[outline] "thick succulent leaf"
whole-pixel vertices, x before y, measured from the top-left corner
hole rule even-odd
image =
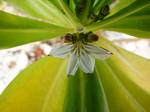
[[[22,72],[16,78],[9,86],[0,97],[0,108],[1,112],[86,112],[146,112],[150,111],[149,103],[150,105],[150,70],[149,72],[150,65],[150,61],[146,59],[140,57],[118,48],[105,40],[101,40],[100,45],[112,51],[113,52],[113,56],[107,60],[103,61],[96,61],[96,67],[95,72],[91,74],[85,74],[79,70],[78,71],[75,76],[67,77],[66,72],[66,61],[56,58],[46,57],[31,65],[26,69]]]
[[[116,13],[122,9],[126,7],[135,1],[137,0],[114,0],[113,4],[111,6],[110,15],[112,15]]]
[[[62,0],[55,0],[59,5],[61,7],[61,11],[62,9],[66,15],[69,19],[73,25],[77,30],[83,27],[79,20],[75,15],[76,14],[73,14],[71,10],[70,10],[68,5]]]
[[[150,100],[150,75],[149,77],[150,71],[149,72],[150,64],[150,60],[137,56],[131,53],[125,51],[113,45],[107,41],[102,41],[104,42],[99,43],[106,48],[112,51],[114,55],[113,57],[109,59],[105,62],[98,63],[98,70],[102,72],[100,73],[103,74],[102,71],[104,71],[104,74],[111,74],[114,79],[118,84],[118,88],[113,82],[114,86],[112,89],[117,91],[117,88],[118,90],[120,85],[120,89],[119,91],[123,93],[128,101],[130,101],[130,106],[131,106],[135,109],[133,110],[127,110],[130,112],[130,111],[133,112],[135,111],[140,112],[149,112],[150,110],[149,106]],[[105,88],[107,89],[109,95],[108,98],[111,98],[112,103],[111,105],[115,112],[119,112],[119,109],[118,105],[122,105],[125,108],[129,108],[127,107],[129,103],[121,102],[120,102],[123,97],[123,96],[116,93],[115,92],[111,94],[109,94],[110,92],[111,91],[108,82],[112,82],[110,81],[111,79],[111,77],[106,75],[102,75],[101,76],[107,78],[105,79],[101,79],[109,86]],[[115,109],[115,107],[118,107],[118,108]],[[112,83],[110,83],[110,84],[111,85]],[[119,102],[118,104],[116,103]]]
[[[99,29],[110,30],[123,32],[136,36],[143,37],[147,38],[149,34],[150,36],[150,27],[149,29],[150,23],[149,21],[150,17],[150,2],[149,0],[145,0],[141,1],[142,0],[137,0],[128,6],[119,11],[113,15],[102,21],[98,23],[91,25],[86,28],[89,30],[95,30]]]
[[[65,95],[66,87],[67,87],[68,79],[66,76],[65,71],[65,64],[63,60],[51,58],[47,57],[30,66],[27,70],[23,71],[15,80],[18,82],[16,83],[14,82],[9,85],[12,85],[13,87],[13,91],[17,91],[14,93],[12,93],[12,90],[4,91],[7,92],[2,95],[0,100],[1,104],[0,109],[2,109],[1,112],[35,112],[46,112],[51,111],[48,109],[53,109],[51,110],[61,112],[63,107]],[[9,92],[11,96],[12,95],[10,99],[14,98],[13,99],[15,100],[9,101],[4,99],[9,95]],[[7,104],[12,104],[10,105],[12,106],[9,105],[9,109]],[[22,77],[26,77],[25,79]],[[19,88],[17,87],[18,85],[19,87]],[[42,68],[41,66],[42,64]],[[4,98],[3,96],[4,94]]]
[[[150,12],[149,14],[150,10],[150,5],[146,7],[136,13],[135,13],[132,15],[125,17],[127,18],[121,19],[121,20],[114,23],[110,25],[109,24],[107,28],[107,25],[105,29],[110,30],[112,30],[126,33],[139,37],[145,37],[149,38],[150,36],[149,37],[150,33]]]
[[[70,21],[73,27],[79,29],[77,28],[81,29],[79,28],[83,27],[79,20],[72,11],[71,9],[76,7],[72,6],[74,7],[71,6],[70,8],[70,4],[67,3],[70,1],[66,0],[47,0],[53,4],[60,10],[64,13],[69,20],[69,23]],[[61,19],[63,19],[62,17]]]
[[[38,18],[45,20],[46,20],[52,24],[58,25],[60,26],[71,27],[72,24],[71,24],[69,19],[65,16],[61,10],[57,8],[58,7],[54,5],[56,4],[52,4],[54,3],[47,0],[22,0],[24,1],[18,0],[3,0],[5,1],[21,11],[29,16],[35,17]]]
[[[49,39],[53,37],[59,36],[72,31],[72,29],[65,28],[57,26],[44,22],[31,19],[27,18],[21,17],[14,15],[1,11],[0,12],[0,48],[2,48],[16,46],[27,43],[42,40]]]
[[[150,60],[148,59],[143,58],[134,54],[128,52],[111,44],[111,43],[105,40],[104,40],[100,42],[100,46],[101,45],[113,52],[116,55],[112,56],[115,58],[110,58],[110,60],[108,60],[110,65],[112,65],[112,67],[116,67],[114,66],[117,65],[118,69],[122,70],[122,72],[126,73],[128,76],[129,77],[133,80],[142,88],[146,91],[148,92],[146,93],[150,93],[150,85],[149,87],[150,83],[150,77],[149,73],[150,71],[148,70],[150,66]],[[141,82],[136,81],[138,78],[139,81]],[[132,75],[133,74],[135,75]]]

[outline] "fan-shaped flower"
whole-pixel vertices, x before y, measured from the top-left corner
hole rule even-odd
[[[59,57],[60,58],[64,58],[68,55],[69,55],[69,59],[68,63],[67,72],[68,75],[74,75],[79,67],[80,67],[81,70],[86,73],[93,73],[95,65],[95,59],[101,59],[99,60],[105,59],[112,55],[113,54],[109,51],[105,49],[92,44],[93,43],[82,42],[83,39],[79,39],[78,41],[71,43],[67,43],[56,45],[53,47],[51,53],[50,52],[49,56]]]

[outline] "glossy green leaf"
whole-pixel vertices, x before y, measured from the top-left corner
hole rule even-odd
[[[114,1],[111,7],[110,14],[111,15],[115,14],[116,13],[122,9],[126,7],[135,1],[137,0],[114,0]]]
[[[110,59],[105,62],[99,63],[98,64],[99,68],[98,69],[101,74],[106,74],[101,76],[106,78],[107,79],[102,79],[108,87],[107,86],[106,88],[107,90],[105,91],[109,91],[107,96],[110,98],[112,103],[111,104],[112,108],[114,108],[114,112],[118,112],[123,109],[122,108],[117,106],[120,105],[124,108],[123,111],[139,112],[149,112],[150,110],[149,106],[150,100],[150,75],[149,77],[150,71],[149,72],[150,64],[150,60],[137,56],[131,53],[125,51],[113,45],[107,41],[99,43],[101,44],[101,45],[110,50],[114,53],[114,56]],[[116,93],[119,92],[119,91],[123,93],[128,103],[125,103],[122,99],[123,95],[120,95]],[[111,75],[115,82],[113,83],[109,80],[111,80],[110,76],[106,75],[107,74],[111,74]],[[115,92],[111,94],[108,94],[113,90],[118,92]],[[113,87],[115,87],[110,90],[110,86],[112,85]],[[131,106],[133,110],[126,110],[126,108],[131,109]],[[117,88],[116,84],[117,85],[119,86]],[[128,107],[129,105],[130,107],[130,108]],[[107,83],[110,82],[109,84]],[[119,87],[120,85],[120,89]]]
[[[93,74],[84,74],[79,70],[75,76],[67,77],[66,72],[66,61],[58,58],[46,57],[31,65],[26,69],[22,72],[16,78],[8,87],[0,97],[0,108],[1,112],[86,112],[146,112],[150,112],[149,102],[150,104],[150,70],[149,72],[150,65],[150,61],[130,53],[119,48],[113,45],[105,40],[101,40],[100,45],[112,51],[114,55],[109,59],[105,61],[97,61],[95,71]]]
[[[0,11],[0,48],[4,48],[8,47],[17,46],[23,44],[25,44],[31,42],[43,40],[49,39],[54,37],[62,35],[73,31],[73,29],[70,29],[57,26],[41,21],[31,19],[27,18],[21,17]]]
[[[58,4],[59,4],[61,8],[69,19],[72,23],[73,25],[77,30],[83,27],[79,20],[72,12],[69,8],[69,6],[62,0],[56,0]]]
[[[137,0],[131,4],[125,8],[124,8],[118,12],[104,20],[89,26],[87,26],[87,30],[95,30],[99,29],[108,30],[118,31],[130,34],[136,36],[143,37],[147,38],[149,34],[150,36],[150,30],[149,25],[150,27],[150,20],[149,22],[150,16],[150,2],[149,0],[145,0],[141,1],[142,0]]]
[[[132,35],[139,37],[143,37],[148,38],[150,37],[149,34],[150,36],[150,20],[149,22],[150,18],[150,5],[148,5],[148,6],[139,11],[138,12],[126,17],[127,18],[121,19],[121,20],[114,23],[110,25],[106,26],[106,28],[104,29],[111,30],[112,30],[126,33]]]
[[[75,0],[70,0],[69,3],[69,7],[74,14],[75,14],[75,11],[76,5],[74,1]]]
[[[5,1],[26,14],[33,17],[40,18],[44,20],[46,20],[52,24],[53,24],[65,27],[71,27],[71,26],[73,27],[69,19],[64,15],[62,11],[55,6],[56,5],[52,3],[47,0],[22,0],[24,1],[18,0],[3,0]]]

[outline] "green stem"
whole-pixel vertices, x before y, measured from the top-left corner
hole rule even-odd
[[[90,10],[91,0],[85,0],[86,3],[83,3],[86,5],[84,10],[83,11],[82,13],[81,11],[81,16],[80,17],[81,21],[83,24],[87,24],[88,20],[88,18]]]
[[[100,0],[96,5],[93,10],[94,14],[98,14],[99,11],[102,6],[105,2],[105,0]]]

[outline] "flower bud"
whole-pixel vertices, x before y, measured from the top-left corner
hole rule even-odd
[[[90,42],[98,41],[99,37],[95,34],[91,32],[88,34],[87,40]]]
[[[64,42],[68,43],[66,42],[72,42],[72,35],[71,34],[67,34],[62,38],[64,38]]]
[[[109,11],[110,9],[108,5],[105,5],[105,6],[101,8],[100,13],[101,15],[105,16],[109,14]]]

